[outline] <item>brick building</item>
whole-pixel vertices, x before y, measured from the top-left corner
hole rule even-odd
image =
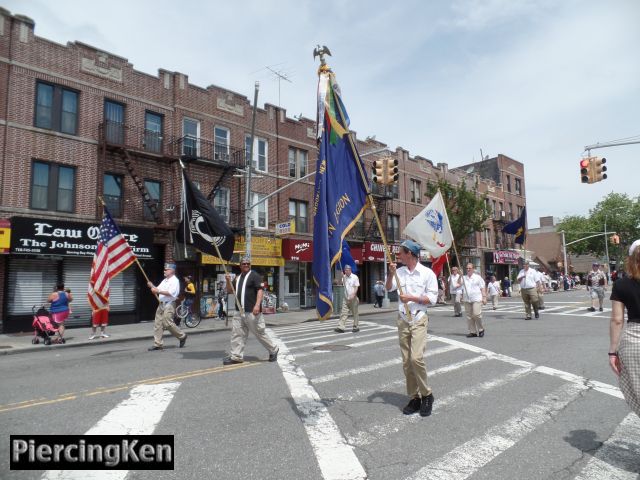
[[[175,231],[181,211],[180,162],[237,234],[237,250],[243,251],[246,179],[242,173],[251,136],[252,106],[249,98],[213,84],[205,88],[190,84],[186,74],[159,69],[157,76],[139,72],[124,58],[75,41],[64,46],[34,35],[35,24],[31,19],[0,9],[0,226],[0,232],[11,237],[10,246],[0,256],[0,316],[3,332],[29,329],[32,305],[42,304],[57,281],[64,281],[76,294],[70,324],[88,324],[90,312],[85,293],[101,211],[97,198],[102,197],[139,257],[143,269],[154,282],[160,279],[164,260],[177,260],[179,276],[193,274],[198,286],[202,315],[211,315],[218,283],[224,271],[217,259],[175,243]],[[393,152],[382,143],[369,139],[357,142],[360,153],[379,151],[364,157],[367,163],[388,154],[398,159],[401,173],[397,186],[372,191],[389,241],[397,250],[404,227],[426,204],[425,189],[428,181],[442,175],[451,181],[479,182],[480,193],[488,192],[494,215],[486,230],[467,240],[461,255],[484,270],[491,267],[482,254],[510,246],[498,233],[498,227],[524,205],[524,171],[521,163],[501,155],[496,159],[505,178],[486,178],[463,167],[453,170],[397,147]],[[272,291],[292,308],[314,307],[311,267],[313,238],[310,211],[314,176],[294,184],[252,209],[252,262]],[[314,120],[288,118],[284,109],[268,104],[257,109],[251,192],[252,203],[314,171],[317,152]],[[143,274],[133,266],[111,282],[111,322],[131,322],[152,318],[156,302],[144,285]],[[380,237],[369,210],[349,236],[352,253],[361,266],[362,300],[370,301],[373,283],[385,273]],[[276,236],[276,225],[291,220],[296,232]]]

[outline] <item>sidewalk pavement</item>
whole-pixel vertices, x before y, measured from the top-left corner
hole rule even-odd
[[[117,343],[145,339],[149,341],[149,346],[153,345],[153,319],[137,323],[121,325],[109,325],[106,330],[110,338],[97,338],[93,340],[88,340],[92,332],[91,327],[68,327],[65,332],[65,344],[44,345],[41,338],[39,344],[32,345],[33,331],[8,334],[0,334],[0,356],[40,350],[82,347],[89,347],[96,344]],[[299,324],[304,322],[317,321],[314,308],[305,310],[298,310],[265,315],[265,322],[268,327]],[[216,318],[204,318],[196,328],[188,328],[182,323],[180,327],[189,336],[231,329],[230,318],[227,326],[224,321]],[[390,314],[397,310],[397,302],[391,302],[389,307],[380,309],[374,308],[374,304],[361,303],[359,307],[359,316],[365,316],[387,310]],[[165,342],[177,341],[169,333],[165,332]],[[339,313],[334,312],[331,318],[339,318]],[[348,323],[352,320],[350,316]]]

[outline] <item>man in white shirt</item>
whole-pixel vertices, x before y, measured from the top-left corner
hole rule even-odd
[[[462,288],[459,284],[460,274],[457,267],[455,266],[451,268],[451,274],[448,279],[449,285],[450,294],[454,303],[454,317],[462,317],[462,307],[461,303],[462,293]]]
[[[525,305],[525,320],[531,320],[531,307],[533,307],[535,318],[539,318],[538,298],[538,286],[539,284],[538,273],[530,267],[529,261],[524,261],[524,268],[518,273],[517,280],[520,285],[521,296]]]
[[[350,311],[353,316],[353,323],[352,332],[355,333],[360,331],[358,326],[359,320],[358,315],[359,299],[357,295],[358,289],[360,285],[357,275],[352,273],[352,269],[350,265],[345,265],[343,269],[343,274],[344,296],[339,324],[334,332],[343,333],[345,332],[346,321]]]
[[[148,286],[155,295],[157,295],[159,302],[154,321],[154,345],[147,350],[152,351],[163,350],[163,330],[169,330],[172,335],[179,339],[179,348],[183,348],[187,339],[187,335],[176,326],[173,320],[176,307],[175,303],[180,293],[180,286],[178,278],[175,275],[176,265],[173,263],[165,263],[164,268],[164,279],[156,288],[151,281],[147,282]]]
[[[419,412],[422,417],[431,415],[434,398],[431,388],[427,381],[427,372],[424,357],[426,348],[427,328],[428,322],[427,305],[435,305],[437,301],[438,289],[437,278],[432,270],[419,263],[420,245],[410,240],[405,240],[402,244],[398,255],[400,262],[406,265],[398,269],[396,263],[389,263],[389,270],[385,285],[388,292],[398,289],[398,280],[401,292],[399,295],[397,324],[407,390],[410,400],[403,410],[405,416]]]
[[[484,337],[485,333],[485,329],[482,322],[482,305],[486,304],[487,300],[487,293],[484,279],[478,274],[474,272],[474,267],[472,263],[468,263],[466,267],[466,274],[459,279],[459,283],[463,291],[463,300],[465,307],[465,311],[467,318],[469,332],[467,338],[478,337]]]
[[[545,280],[545,276],[543,272],[538,269],[536,273],[537,273],[538,288],[538,310],[545,310],[544,302]]]

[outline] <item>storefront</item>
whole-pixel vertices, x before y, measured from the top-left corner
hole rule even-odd
[[[315,307],[315,300],[313,284],[312,262],[313,260],[313,241],[309,239],[296,239],[288,238],[282,240],[282,255],[285,261],[284,266],[284,273],[282,293],[284,300],[290,309],[311,308]]]
[[[5,317],[3,328],[5,332],[26,331],[31,329],[32,307],[43,305],[59,281],[75,295],[71,306],[72,313],[67,321],[68,326],[90,325],[91,311],[86,295],[93,256],[96,248],[99,231],[99,223],[85,223],[33,218],[13,217],[11,221],[11,243],[5,278],[6,292],[4,309]],[[132,266],[110,281],[110,323],[140,321],[140,287],[144,282],[139,279],[138,269]],[[139,259],[152,261],[154,252],[152,229],[122,227],[122,232]]]
[[[486,276],[495,275],[497,280],[501,280],[507,277],[512,278],[512,269],[516,269],[520,258],[519,252],[510,250],[499,250],[491,252],[485,252]]]
[[[372,302],[374,298],[373,287],[377,280],[385,280],[385,252],[383,243],[369,242],[363,243],[363,259],[365,268],[363,274],[365,281],[361,278],[361,284],[363,284],[363,292],[366,292],[365,301]],[[392,258],[394,258],[401,248],[399,244],[390,244],[389,247]]]

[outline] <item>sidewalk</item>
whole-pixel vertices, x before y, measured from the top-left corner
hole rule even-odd
[[[53,344],[48,346],[41,343],[36,345],[32,344],[33,332],[28,332],[8,334],[0,334],[0,356],[33,351],[80,347],[88,347],[92,345],[108,343],[119,343],[136,340],[147,339],[150,347],[153,343],[153,319],[132,324],[107,326],[107,332],[110,338],[97,338],[93,340],[88,340],[92,332],[91,327],[67,328],[65,335],[66,344]],[[308,309],[265,315],[265,322],[268,327],[298,324],[304,322],[317,321],[315,314],[315,309]],[[181,324],[181,329],[190,336],[195,335],[225,330],[230,330],[230,324],[225,327],[225,322],[216,318],[206,318],[195,328],[189,328]],[[393,302],[386,308],[379,309],[370,304],[364,303],[359,305],[359,316],[365,316],[384,311],[391,313],[397,311],[397,303]],[[175,339],[165,331],[165,341],[170,342]],[[339,314],[334,313],[333,318],[338,318]]]

